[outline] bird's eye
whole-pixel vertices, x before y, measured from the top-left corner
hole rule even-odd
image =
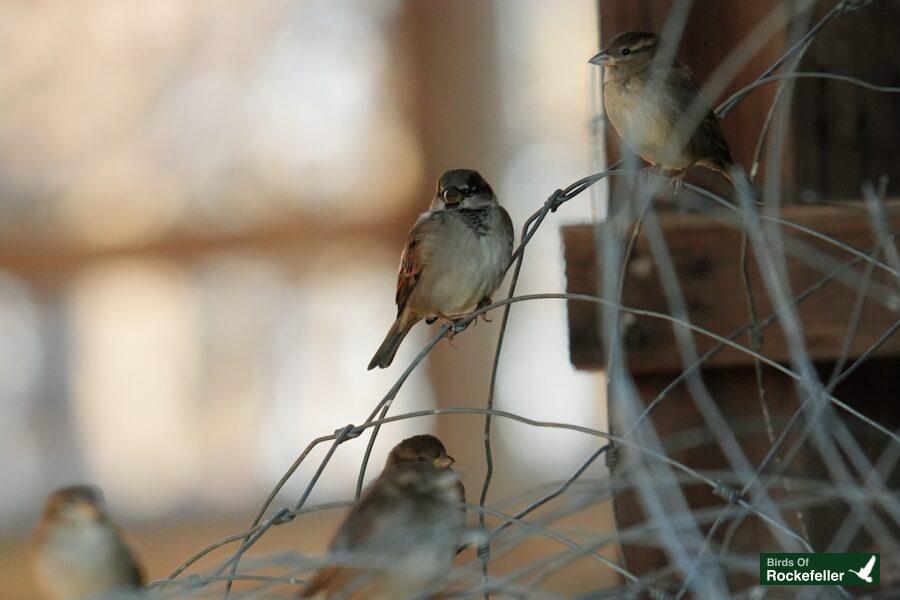
[[[626,48],[622,50],[621,54],[624,56],[626,56],[630,54],[631,52],[632,51],[628,48]]]

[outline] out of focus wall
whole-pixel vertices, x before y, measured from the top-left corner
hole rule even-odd
[[[47,491],[75,481],[99,483],[117,519],[134,532],[154,578],[163,576],[192,551],[245,525],[278,477],[311,438],[363,419],[434,329],[419,326],[388,371],[367,372],[364,368],[392,320],[396,267],[408,227],[429,202],[435,179],[445,168],[476,167],[489,179],[518,226],[555,188],[585,175],[597,160],[589,129],[596,73],[585,62],[597,47],[595,2],[388,0],[219,1],[9,0],[0,4],[0,450],[9,460],[0,492],[0,568],[6,597],[27,598],[22,549]],[[528,416],[603,426],[602,384],[596,376],[575,373],[567,359],[563,302],[515,306],[501,358],[496,407]],[[500,312],[438,349],[404,387],[391,411],[484,404]],[[495,430],[495,501],[568,473],[598,442],[499,422]],[[474,498],[484,475],[481,417],[462,416],[401,422],[384,427],[372,462],[379,465],[390,446],[406,435],[432,429],[445,439]],[[563,290],[559,233],[550,225],[533,241],[519,285],[520,293]],[[349,498],[364,442],[342,445],[312,497],[312,502]],[[331,529],[323,525],[303,544],[282,534],[275,546],[322,550]],[[561,219],[588,219],[598,207],[587,196]],[[288,486],[282,500],[290,503],[313,474],[307,467]]]

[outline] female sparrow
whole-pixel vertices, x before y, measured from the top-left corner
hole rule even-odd
[[[76,486],[58,490],[49,496],[36,534],[35,565],[38,581],[48,598],[55,600],[75,600],[98,597],[115,592],[120,595],[135,591],[143,584],[142,574],[133,554],[122,538],[119,530],[106,513],[98,491],[88,486]]]
[[[454,461],[437,438],[430,435],[419,435],[404,440],[390,451],[383,471],[351,511],[332,540],[329,551],[347,564],[321,568],[301,593],[302,598],[314,597],[378,600],[401,600],[416,597],[426,597],[438,579],[449,570],[465,529],[464,487],[450,467]]]
[[[590,59],[589,63],[605,67],[604,86],[604,104],[609,121],[618,134],[631,149],[649,163],[677,173],[673,182],[678,188],[687,168],[697,165],[720,172],[734,184],[732,158],[717,117],[702,98],[698,87],[687,69],[677,64],[655,64],[654,58],[660,39],[655,33],[630,31],[615,36],[605,49]]]
[[[439,179],[436,194],[428,212],[421,215],[410,232],[401,259],[396,292],[397,317],[383,342],[368,365],[369,370],[378,367],[385,368],[390,365],[403,339],[414,325],[424,318],[429,324],[438,318],[452,318],[491,303],[491,295],[500,284],[510,263],[514,234],[511,220],[506,210],[500,206],[490,186],[476,170],[458,169],[445,172]]]

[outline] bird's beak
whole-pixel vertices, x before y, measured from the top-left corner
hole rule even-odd
[[[611,57],[609,53],[605,49],[592,57],[589,61],[590,64],[601,66],[605,65],[609,61]]]
[[[445,455],[434,459],[434,466],[439,469],[443,469],[448,468],[455,462],[454,458],[448,455]]]
[[[455,188],[447,188],[444,192],[444,203],[450,205],[457,204],[462,201],[463,197],[463,193],[459,189]]]

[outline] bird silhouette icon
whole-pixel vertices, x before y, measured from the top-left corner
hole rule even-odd
[[[858,576],[859,578],[868,583],[872,583],[873,580],[871,576],[871,573],[874,567],[876,559],[876,556],[873,554],[864,567],[857,571],[850,568],[848,571]]]

